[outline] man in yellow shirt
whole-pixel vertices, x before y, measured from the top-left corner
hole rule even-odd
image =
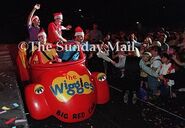
[[[45,32],[43,31],[45,30],[41,30],[38,35],[38,39],[39,41],[38,45],[33,48],[35,49],[32,49],[33,54],[31,58],[32,61],[33,59],[33,63],[36,64],[36,63],[45,64],[49,63],[50,65],[53,62],[61,62],[62,60],[58,58],[58,53],[57,55],[56,49],[52,48],[52,44],[48,43],[47,42],[47,36]]]

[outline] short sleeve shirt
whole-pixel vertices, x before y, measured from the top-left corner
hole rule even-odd
[[[51,22],[48,26],[48,42],[53,43],[55,43],[59,41],[59,39],[55,32],[56,32],[60,35],[62,35],[62,26],[58,26],[53,22]]]

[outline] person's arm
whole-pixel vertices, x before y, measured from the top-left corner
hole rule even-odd
[[[60,35],[57,31],[56,28],[55,28],[53,23],[50,23],[49,26],[48,31],[52,32],[52,34],[53,32],[57,39],[58,37],[59,41],[66,42],[68,41]]]
[[[106,55],[108,54],[103,53],[105,52],[100,51],[96,53],[97,57],[101,58],[108,62],[111,62],[113,60],[111,59]]]
[[[145,72],[150,75],[154,77],[158,77],[159,76],[158,73],[157,73],[149,67],[145,65],[142,59],[141,59],[139,63],[140,68]]]
[[[157,73],[159,73],[160,72],[161,62],[160,60],[154,60],[154,62],[152,64],[152,70],[156,72]]]
[[[140,57],[141,57],[140,52],[138,49],[138,48],[135,47],[135,51],[133,52],[135,52],[135,56]]]
[[[53,59],[54,60],[57,62],[62,62],[62,59],[60,59],[56,50],[57,49],[50,49],[52,53]]]
[[[125,62],[123,61],[126,61],[122,58],[121,60],[119,57],[119,62],[117,64],[116,62],[111,60],[110,62],[116,67],[119,68],[124,68],[125,66]]]
[[[180,66],[185,66],[185,63],[184,62],[180,62],[176,57],[175,54],[172,58],[175,62],[176,63]]]
[[[136,47],[140,47],[141,45],[141,43],[136,41],[137,40],[133,40],[134,44]]]
[[[160,78],[162,81],[164,78],[173,80],[176,79],[177,75],[176,74],[178,73],[172,73],[170,74],[164,75],[160,75],[159,79]]]
[[[63,42],[67,42],[68,41],[59,34],[58,33],[56,30],[54,31],[56,35],[59,39],[59,40]]]
[[[62,26],[62,30],[71,30],[72,26],[70,25],[65,26],[67,27]]]
[[[32,24],[32,18],[36,10],[40,9],[40,4],[36,4],[30,13],[27,20],[27,26],[31,26]]]

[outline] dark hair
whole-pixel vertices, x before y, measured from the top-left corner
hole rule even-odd
[[[163,57],[164,57],[168,59],[168,60],[172,60],[171,59],[172,56],[170,54],[164,53],[160,56]]]
[[[160,56],[161,53],[161,47],[157,46],[153,46],[152,45],[151,50],[157,51]]]

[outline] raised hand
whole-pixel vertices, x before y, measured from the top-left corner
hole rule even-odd
[[[66,28],[68,30],[69,30],[73,27],[71,25],[67,25]]]
[[[37,4],[33,7],[38,10],[39,8],[40,10],[40,4]]]

